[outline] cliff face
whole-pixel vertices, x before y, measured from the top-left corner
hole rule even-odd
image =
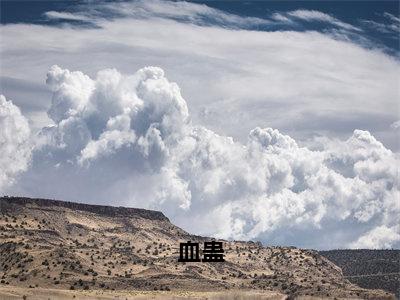
[[[321,256],[316,251],[282,247],[263,247],[260,243],[232,241],[222,241],[225,252],[225,263],[178,263],[179,243],[190,240],[201,244],[209,238],[192,235],[174,225],[160,212],[141,209],[91,205],[51,200],[14,197],[2,197],[0,203],[0,285],[31,287],[72,289],[76,290],[99,289],[207,291],[212,290],[254,290],[269,291],[293,296],[308,295],[323,297],[348,297],[369,299],[390,299],[394,296],[382,291],[361,289],[344,279],[340,268]]]

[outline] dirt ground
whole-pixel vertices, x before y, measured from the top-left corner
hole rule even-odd
[[[273,292],[262,292],[240,291],[218,292],[164,292],[120,291],[104,291],[100,290],[88,291],[77,291],[50,289],[32,289],[13,286],[0,286],[0,300],[13,300],[17,299],[36,300],[113,300],[117,299],[124,300],[158,299],[169,300],[191,299],[206,300],[226,300],[230,299],[235,300],[281,300],[286,299],[284,295]]]

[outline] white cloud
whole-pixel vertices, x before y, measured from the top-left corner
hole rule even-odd
[[[17,175],[26,170],[30,161],[31,152],[30,135],[30,129],[27,121],[24,116],[22,116],[18,107],[14,105],[11,101],[7,101],[3,95],[0,95],[0,192],[13,183]]]
[[[397,24],[389,24],[381,23],[370,20],[362,20],[361,22],[366,25],[382,33],[386,33],[397,34],[400,32],[400,26]]]
[[[67,118],[76,114],[85,106],[88,96],[94,88],[92,79],[80,72],[70,72],[67,70],[61,70],[58,66],[54,66],[49,70],[46,82],[50,88],[54,92],[52,100],[52,105],[48,113],[50,118],[57,122]]]
[[[386,18],[381,22],[377,22],[372,20],[361,20],[362,23],[375,30],[381,33],[388,34],[393,34],[393,38],[398,38],[398,34],[400,33],[400,19],[397,17],[389,13],[385,12],[382,17]]]
[[[76,14],[65,12],[49,11],[44,13],[44,16],[49,19],[56,20],[78,21],[90,21],[90,18],[86,16],[80,14]]]
[[[399,129],[400,127],[400,120],[394,122],[389,126],[393,129]]]
[[[319,11],[313,10],[308,10],[300,9],[298,10],[292,11],[287,13],[289,16],[297,18],[308,21],[316,21],[329,23],[331,24],[347,30],[360,31],[362,30],[352,25],[339,20],[336,18],[328,14]]]
[[[375,249],[390,248],[396,242],[400,242],[400,233],[399,235],[400,229],[398,225],[392,228],[389,228],[385,226],[379,226],[359,238],[356,242],[351,244],[351,248],[365,249],[363,248],[371,249]]]
[[[399,23],[400,25],[400,18],[393,15],[387,12],[386,13],[385,11],[384,16],[390,20],[394,23]]]
[[[321,139],[319,150],[302,147],[293,139],[275,129],[258,127],[250,131],[247,143],[243,144],[229,137],[220,135],[202,126],[195,126],[191,121],[187,106],[177,85],[167,80],[162,69],[154,67],[146,67],[131,75],[123,75],[115,70],[101,70],[93,80],[81,72],[72,72],[53,66],[48,73],[47,82],[53,90],[53,99],[49,114],[56,124],[42,129],[32,168],[23,176],[14,189],[25,192],[40,188],[42,195],[62,195],[63,199],[87,200],[124,202],[130,205],[162,210],[175,222],[192,232],[234,239],[274,239],[274,235],[281,230],[297,230],[306,235],[316,231],[329,236],[331,231],[344,231],[350,222],[359,229],[344,237],[332,238],[328,244],[321,244],[318,236],[310,240],[308,245],[321,248],[329,248],[370,243],[368,247],[395,247],[399,242],[395,235],[377,237],[378,228],[384,227],[394,232],[400,208],[397,202],[400,187],[396,167],[399,162],[399,156],[386,148],[367,131],[356,130],[348,140]],[[287,239],[284,243],[298,243],[302,241]]]
[[[272,19],[279,22],[290,23],[294,22],[293,21],[293,20],[281,13],[273,13],[271,16]]]
[[[124,145],[132,144],[135,140],[135,135],[133,131],[129,130],[125,131],[115,130],[111,130],[102,133],[98,140],[90,141],[81,152],[81,156],[78,160],[80,164],[84,163],[86,161],[97,158],[102,155],[109,155],[114,152],[120,148]]]
[[[253,17],[244,17],[222,11],[208,6],[204,4],[191,3],[183,1],[168,1],[154,0],[150,1],[142,0],[122,2],[117,5],[114,3],[102,2],[95,6],[90,6],[89,12],[93,15],[141,18],[163,18],[177,20],[185,22],[189,22],[192,24],[210,26],[210,25],[237,28],[252,28],[261,25],[268,25],[273,23],[270,20]],[[97,20],[92,21],[96,23]]]

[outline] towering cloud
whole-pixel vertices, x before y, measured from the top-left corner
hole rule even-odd
[[[30,130],[29,125],[25,117],[21,115],[20,109],[10,101],[7,101],[3,95],[0,95],[0,191],[14,182],[16,176],[27,169],[31,154],[30,135]]]
[[[52,197],[76,200],[120,204],[160,209],[180,225],[193,232],[237,239],[261,239],[266,242],[303,245],[311,247],[391,247],[400,245],[400,238],[397,217],[399,213],[399,181],[396,168],[399,162],[399,155],[386,148],[367,131],[357,130],[345,141],[322,138],[315,142],[313,148],[302,147],[293,139],[272,128],[255,128],[249,133],[247,143],[244,144],[192,123],[186,103],[177,84],[168,81],[161,68],[146,67],[131,75],[124,75],[113,69],[100,71],[93,80],[81,72],[71,72],[54,65],[48,73],[47,82],[53,91],[52,104],[48,112],[55,125],[43,128],[36,143],[32,167],[16,185],[16,190]],[[40,194],[37,185],[40,181]],[[302,235],[291,235],[298,232]]]

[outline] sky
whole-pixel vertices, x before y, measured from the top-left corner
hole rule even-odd
[[[192,233],[228,239],[260,241],[267,245],[283,245],[322,249],[351,248],[400,248],[400,228],[399,135],[400,131],[399,82],[399,4],[394,1],[152,1],[1,1],[0,56],[0,194],[50,198],[96,204],[137,207],[161,210],[177,225]]]

